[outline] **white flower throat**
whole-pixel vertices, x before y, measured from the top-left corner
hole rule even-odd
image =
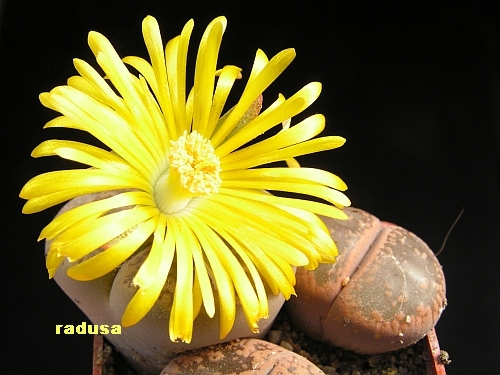
[[[195,130],[189,136],[186,131],[175,141],[170,141],[169,163],[169,167],[165,173],[159,178],[155,186],[155,196],[157,204],[160,210],[167,214],[172,214],[178,212],[184,208],[193,197],[217,193],[222,181],[219,176],[220,172],[220,162],[209,140],[205,138]]]

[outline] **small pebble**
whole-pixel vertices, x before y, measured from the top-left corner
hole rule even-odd
[[[293,351],[293,346],[289,343],[286,341],[281,341],[280,344],[281,347],[287,350],[292,351]]]
[[[327,375],[341,375],[335,370],[337,369],[331,366],[323,366],[322,369],[325,373]]]
[[[271,330],[270,332],[269,330],[268,337],[269,341],[273,343],[274,344],[279,344],[281,340],[282,336],[282,331],[280,330]]]

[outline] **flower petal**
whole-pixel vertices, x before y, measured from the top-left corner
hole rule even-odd
[[[210,111],[212,104],[212,98],[214,87],[215,74],[218,54],[222,38],[227,22],[225,17],[218,17],[210,23],[202,37],[197,57],[193,89],[194,93],[193,104],[193,122],[192,131],[196,130],[201,134],[205,135],[210,115]]]
[[[174,114],[176,121],[176,125],[177,137],[189,129],[192,116],[187,116],[186,99],[186,72],[188,48],[190,37],[194,26],[194,22],[191,18],[185,25],[180,35],[168,42],[165,50],[167,69],[167,75]]]
[[[158,221],[158,217],[153,217],[148,220],[138,225],[110,247],[86,260],[68,268],[67,272],[68,276],[76,280],[83,281],[89,281],[103,276],[117,268],[131,256],[149,237],[154,232],[156,222]]]
[[[189,225],[193,230],[199,241],[210,265],[211,273],[214,279],[219,297],[220,323],[220,339],[224,338],[229,333],[233,326],[236,313],[236,303],[234,287],[230,277],[225,266],[229,264],[228,259],[234,256],[217,234],[205,223],[195,215],[189,215]]]
[[[124,104],[123,99],[117,95],[106,81],[91,65],[84,61],[79,59],[74,59],[73,62],[76,69],[81,76],[90,85],[91,85],[98,94],[94,98],[112,108],[113,108],[123,115],[130,113]]]
[[[118,174],[107,171],[94,169],[77,169],[73,170],[68,170],[54,171],[41,174],[29,180],[20,192],[20,197],[30,199],[45,196],[49,194],[94,187],[97,188],[104,186],[109,190],[125,188],[137,188],[151,193],[151,187],[142,177],[129,173],[122,173]],[[64,190],[60,189],[64,186]]]
[[[232,188],[247,188],[261,190],[280,191],[296,193],[313,196],[327,201],[341,208],[343,208],[350,205],[350,200],[342,193],[334,189],[312,182],[305,182],[305,183],[286,181],[263,181],[259,179],[255,179],[253,180],[239,180],[223,181],[221,187]]]
[[[250,82],[248,82],[240,99],[231,113],[212,137],[211,141],[214,148],[218,147],[219,145],[226,137],[236,125],[245,112],[251,105],[254,100],[280,75],[292,61],[295,56],[295,51],[292,49],[288,49],[280,52],[271,59],[260,71],[256,78]],[[261,61],[259,59],[259,67]]]
[[[265,251],[260,247],[255,244],[244,241],[245,247],[247,249],[247,253],[271,289],[273,294],[277,295],[283,290],[287,295],[294,294],[293,286],[283,271]]]
[[[124,233],[135,226],[158,214],[157,208],[137,207],[132,209],[117,212],[98,218],[91,223],[85,223],[88,225],[81,225],[75,226],[56,237],[53,241],[51,246],[57,249],[60,254],[66,256],[70,262],[74,262]]]
[[[156,96],[166,120],[168,133],[171,139],[176,139],[180,135],[175,126],[176,122],[170,94],[169,86],[170,82],[167,79],[167,75],[164,50],[162,40],[160,33],[159,26],[155,18],[149,16],[144,19],[142,25],[143,35],[146,46],[151,59],[151,64],[153,69],[157,87]]]
[[[211,137],[217,125],[221,115],[229,93],[236,79],[240,73],[241,69],[234,66],[224,66],[220,74],[213,99],[210,115],[206,129],[202,134],[208,139]]]
[[[50,128],[64,127],[67,128],[80,130],[87,131],[84,126],[72,120],[65,116],[58,116],[45,124],[43,128],[45,129]],[[47,93],[41,93],[40,96],[40,102],[46,102],[46,98],[50,95]],[[50,108],[49,104],[45,103],[44,105],[49,108]]]
[[[305,168],[285,168],[275,167],[273,168],[266,168],[239,170],[224,171],[219,175],[223,181],[237,181],[258,180],[264,182],[273,182],[277,181],[291,183],[299,182],[304,183],[310,183],[327,186],[342,191],[347,189],[347,185],[337,176],[329,172],[319,169],[303,167]]]
[[[159,95],[158,86],[153,68],[145,59],[135,56],[127,56],[122,59],[124,63],[129,65],[136,69],[146,80],[148,84],[151,88],[155,96],[158,97]]]
[[[168,276],[171,267],[175,252],[175,238],[173,234],[166,232],[166,216],[160,214],[157,221],[150,253],[134,278],[134,285],[139,286],[139,289],[128,304],[122,317],[122,324],[125,326],[130,326],[140,321],[151,309],[162,291]]]
[[[216,153],[219,157],[223,157],[236,149],[249,142],[259,135],[276,125],[296,115],[301,112],[317,99],[321,91],[321,85],[317,82],[312,82],[305,86],[290,98],[271,110],[266,110],[247,125],[232,137],[216,149]]]
[[[345,143],[345,139],[337,136],[328,136],[310,140],[277,150],[266,153],[256,155],[251,158],[223,164],[224,160],[221,160],[221,166],[223,170],[246,169],[265,164],[285,160],[299,156],[329,150],[340,147]]]
[[[187,343],[191,343],[194,317],[193,300],[193,258],[191,250],[186,244],[186,234],[182,232],[182,227],[175,217],[168,217],[168,227],[174,230],[176,246],[177,272],[177,277],[173,302],[170,318],[169,331],[171,341],[181,341]]]
[[[97,101],[73,88],[67,86],[54,88],[49,94],[39,96],[43,104],[62,113],[74,122],[80,124],[78,126],[91,134],[101,141],[126,160],[145,175],[151,169],[154,162],[148,154],[146,148],[137,137],[127,122],[115,112]],[[120,137],[115,136],[120,133]]]
[[[88,154],[103,161],[118,164],[122,164],[124,168],[129,167],[129,165],[124,159],[113,153],[94,146],[78,142],[66,140],[47,140],[38,145],[32,152],[31,156],[35,158],[41,157],[58,155],[57,150],[61,148],[71,148]]]
[[[221,165],[222,165],[241,160],[245,160],[256,155],[263,154],[284,148],[310,139],[319,134],[325,128],[325,121],[324,116],[320,114],[311,116],[287,130],[281,131],[277,134],[259,142],[228,154],[221,158]]]
[[[145,205],[154,206],[154,202],[148,193],[137,191],[132,192],[123,192],[108,198],[102,199],[79,206],[65,212],[53,219],[42,231],[38,240],[45,239],[51,239],[58,235],[85,218],[96,215],[101,215],[110,210],[135,205]]]
[[[203,303],[208,316],[213,317],[215,313],[214,297],[212,288],[211,281],[208,275],[207,269],[200,244],[195,235],[190,228],[189,221],[179,216],[179,222],[181,225],[185,234],[186,234],[187,246],[191,248],[194,264],[195,274],[200,286]]]
[[[250,216],[250,210],[244,212],[249,215],[242,215],[242,212],[238,212],[238,207],[221,204],[213,200],[207,200],[203,205],[199,205],[196,209],[198,215],[202,216],[204,220],[213,227],[218,227],[231,233],[237,233],[239,239],[251,239],[252,242],[270,249],[294,265],[304,265],[308,263],[307,256],[288,242],[281,239],[281,236],[285,237],[284,233],[274,230],[268,226],[269,222],[259,222],[257,218]],[[219,214],[217,218],[209,214],[212,212],[218,212]],[[233,227],[236,220],[240,223],[238,227]]]
[[[257,192],[247,189],[233,189],[220,187],[219,193],[224,195],[242,197],[249,199],[272,204],[292,207],[297,208],[317,214],[338,219],[347,219],[347,215],[343,211],[336,207],[318,202],[292,198],[280,197],[272,195],[263,195]]]
[[[260,275],[258,271],[247,252],[248,250],[240,245],[237,240],[224,231],[221,231],[223,238],[229,243],[232,248],[238,255],[242,259],[252,278],[255,289],[256,290],[259,303],[259,318],[268,318],[269,312],[268,302],[267,298],[267,294],[263,283]]]
[[[53,278],[57,270],[65,258],[64,256],[59,255],[59,254],[56,249],[52,249],[47,253],[46,260],[46,267],[48,271],[49,275],[49,279]]]

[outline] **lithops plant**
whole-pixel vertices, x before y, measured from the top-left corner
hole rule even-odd
[[[372,354],[390,351],[415,343],[424,336],[434,327],[446,305],[444,273],[435,255],[422,240],[412,233],[401,227],[381,222],[375,216],[356,208],[346,208],[349,219],[345,221],[324,219],[339,248],[337,263],[320,265],[316,270],[310,271],[300,268],[296,274],[297,279],[296,290],[298,297],[290,299],[285,305],[288,314],[294,323],[315,338],[363,354]]]
[[[216,345],[180,354],[166,366],[160,375],[197,375],[204,374],[209,375],[213,374],[236,375],[324,375],[324,372],[302,356],[269,342],[256,339],[244,339]]]
[[[303,112],[316,100],[322,90],[320,82],[311,82],[287,98],[281,94],[260,113],[263,91],[285,70],[295,57],[294,49],[285,49],[270,58],[258,49],[240,98],[234,106],[226,105],[231,89],[241,75],[241,69],[233,65],[219,65],[217,58],[228,20],[219,16],[209,24],[202,36],[197,55],[192,88],[187,87],[188,49],[194,22],[189,20],[179,34],[164,45],[157,20],[149,15],[143,20],[142,31],[150,62],[137,56],[121,57],[107,38],[98,32],[89,32],[88,43],[99,66],[98,70],[85,61],[74,59],[78,75],[70,78],[66,84],[39,95],[43,105],[62,114],[45,125],[86,131],[98,140],[99,146],[68,140],[51,139],[43,142],[32,151],[32,157],[58,156],[82,164],[81,168],[49,172],[36,176],[26,183],[19,195],[26,200],[23,213],[34,213],[67,201],[70,205],[43,229],[38,240],[47,240],[46,266],[49,273],[87,314],[94,324],[123,325],[121,335],[108,337],[142,373],[156,373],[179,351],[244,336],[264,334],[282,303],[294,293],[295,267],[315,268],[322,263],[335,261],[337,247],[318,215],[341,219],[347,218],[342,208],[351,204],[343,192],[347,187],[340,178],[324,170],[299,167],[295,157],[341,147],[346,140],[338,136],[315,137],[325,129],[325,117],[316,113],[294,124],[294,117]],[[296,197],[283,197],[273,191],[297,193]]]

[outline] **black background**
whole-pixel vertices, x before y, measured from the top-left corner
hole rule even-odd
[[[265,95],[267,105],[282,91],[287,97],[313,79],[323,83],[322,95],[307,113],[321,112],[328,118],[325,134],[346,136],[347,144],[340,149],[299,160],[305,165],[325,168],[341,176],[349,186],[348,194],[354,205],[415,232],[437,252],[449,228],[462,208],[466,209],[439,258],[447,278],[449,304],[436,328],[442,349],[449,350],[452,362],[447,368],[448,374],[497,374],[500,349],[500,283],[499,161],[500,131],[500,78],[499,19],[489,3],[467,2],[422,5],[382,2],[367,7],[357,1],[347,6],[331,0],[314,3],[273,2],[236,5],[235,1],[194,2],[190,1],[41,1],[7,0],[0,2],[0,120],[2,140],[2,180],[5,209],[3,219],[4,243],[2,269],[2,311],[8,315],[1,321],[2,345],[2,374],[91,374],[91,335],[55,335],[55,324],[79,324],[86,318],[46,274],[41,243],[36,242],[39,232],[58,209],[29,216],[20,214],[23,201],[17,197],[22,185],[35,174],[71,165],[57,159],[33,160],[28,154],[42,140],[74,134],[42,129],[43,124],[57,115],[38,103],[38,94],[61,84],[74,73],[72,57],[81,57],[96,66],[85,39],[89,30],[99,31],[108,37],[121,55],[146,55],[141,33],[141,20],[150,13],[159,20],[165,41],[178,34],[189,17],[196,20],[190,49],[192,54],[207,23],[217,15],[229,17],[221,51],[220,63],[238,64],[248,75],[256,48],[261,48],[270,56],[287,47],[297,48],[297,58]]]

